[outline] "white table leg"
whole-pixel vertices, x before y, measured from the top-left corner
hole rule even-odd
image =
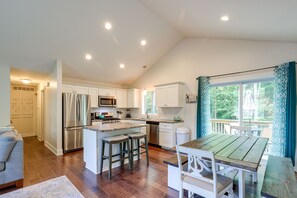
[[[253,172],[252,175],[252,179],[254,183],[258,182],[257,172]]]
[[[238,175],[239,173],[239,182],[238,180],[239,188],[239,198],[245,198],[245,174],[243,170],[239,170]]]

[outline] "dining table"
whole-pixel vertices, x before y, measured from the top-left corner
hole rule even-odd
[[[227,170],[238,170],[238,178],[239,198],[245,198],[245,173],[257,173],[259,165],[267,144],[268,142],[268,138],[252,136],[246,136],[219,134],[211,134],[204,137],[190,141],[180,145],[180,146],[210,151],[214,152],[216,164],[223,167]]]

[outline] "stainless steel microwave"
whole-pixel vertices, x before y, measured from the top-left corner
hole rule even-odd
[[[101,107],[116,107],[117,103],[116,102],[116,97],[112,96],[99,96],[98,99],[98,106]]]

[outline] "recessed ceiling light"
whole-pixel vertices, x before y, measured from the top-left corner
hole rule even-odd
[[[105,24],[105,29],[110,30],[112,27],[111,23],[107,22]]]
[[[121,69],[125,68],[125,65],[124,64],[120,64],[120,68],[123,68]]]
[[[22,83],[27,84],[31,83],[31,80],[29,79],[21,79]]]
[[[226,15],[225,15],[221,17],[221,20],[224,21],[229,21],[229,17]]]
[[[93,57],[89,54],[86,54],[85,59],[87,60],[91,60],[92,58]]]
[[[146,40],[141,40],[141,43],[139,43],[143,46],[145,46],[147,44]]]

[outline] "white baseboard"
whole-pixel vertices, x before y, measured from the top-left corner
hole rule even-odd
[[[62,149],[58,149],[56,148],[48,142],[46,141],[44,141],[44,145],[56,155],[56,156],[63,155],[63,150]]]
[[[40,136],[37,135],[37,137],[38,141],[42,141],[40,137]]]
[[[20,133],[22,136],[23,137],[32,137],[37,135],[33,133],[28,133],[24,134]]]

